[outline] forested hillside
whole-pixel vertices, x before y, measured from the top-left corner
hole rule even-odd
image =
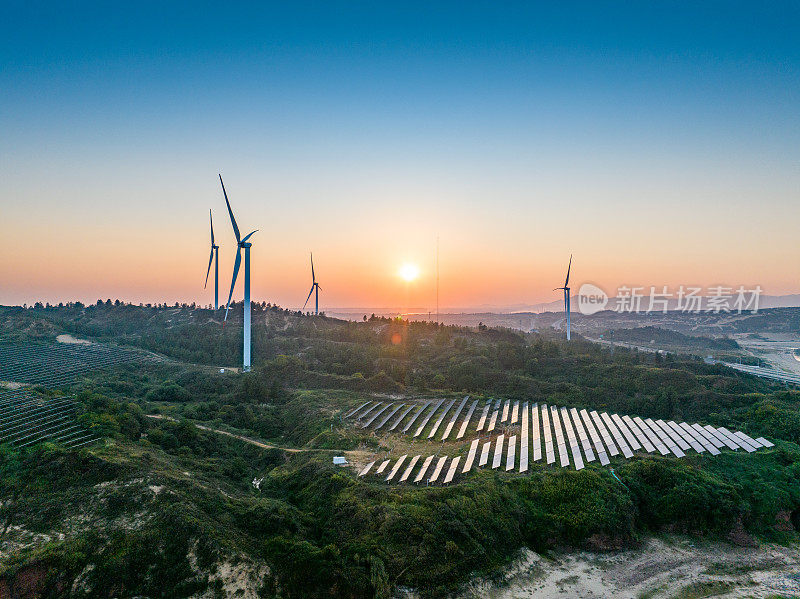
[[[376,318],[355,322],[306,316],[263,305],[254,314],[254,372],[229,372],[241,355],[241,325],[235,318],[222,327],[219,313],[196,308],[103,304],[0,309],[0,343],[53,343],[59,333],[154,352],[170,359],[127,364],[85,374],[65,391],[78,394],[82,424],[102,434],[106,442],[73,452],[49,444],[21,449],[0,443],[0,570],[8,589],[26,580],[52,597],[227,595],[235,579],[267,597],[389,597],[399,587],[412,587],[425,596],[445,596],[476,575],[490,576],[526,546],[542,553],[557,547],[608,549],[634,545],[645,536],[665,532],[727,539],[735,543],[796,542],[800,516],[800,393],[692,358],[608,348],[575,337],[569,345],[554,335],[481,328],[471,329]],[[481,469],[451,487],[389,486],[356,478],[354,472],[331,465],[333,452],[381,449],[388,439],[347,425],[342,414],[378,393],[418,397],[502,397],[727,426],[774,440],[776,447],[753,454],[693,455],[682,459],[646,456],[612,462],[614,472],[594,464],[579,472],[535,464],[525,476]],[[213,431],[226,430],[276,447],[260,447]]]

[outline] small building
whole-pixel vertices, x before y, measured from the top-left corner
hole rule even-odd
[[[343,466],[348,465],[348,463],[345,457],[343,456],[334,456],[333,459],[333,464]]]

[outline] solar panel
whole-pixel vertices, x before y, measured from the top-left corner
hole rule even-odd
[[[372,413],[377,409],[384,405],[383,402],[377,402],[377,403],[370,407],[359,416],[357,416],[357,420],[361,421],[362,420],[366,417]]]
[[[647,436],[630,416],[623,414],[622,419],[636,437],[645,451],[650,452],[656,451],[656,449]]]
[[[619,454],[617,447],[599,414],[595,410],[589,413],[608,451],[608,456],[615,456]]]
[[[622,452],[625,458],[631,458],[633,455],[624,437],[616,426],[613,421],[607,413],[603,412],[601,416],[608,429],[611,433],[618,446]]]
[[[709,425],[702,427],[714,437],[717,441],[722,443],[725,446],[732,450],[736,450],[740,448],[740,445],[731,441],[727,436],[719,432],[713,427]],[[718,445],[718,447],[722,447],[722,445]]]
[[[602,443],[601,439],[588,413],[585,409],[581,409],[580,414],[582,419],[590,436],[601,465],[608,465],[609,461],[606,450]]]
[[[563,434],[558,409],[554,406],[550,406],[550,414],[556,438],[556,443],[561,467],[565,467],[569,465],[569,457],[567,451],[566,443]]]
[[[428,436],[428,440],[433,438],[446,415],[455,403],[455,399],[448,404],[437,419]]]
[[[494,431],[496,424],[498,416],[498,410],[495,410],[492,414],[489,425],[488,425],[487,429],[487,433],[490,433]]]
[[[390,431],[394,431],[412,409],[414,408],[414,403],[405,410],[403,412],[395,421],[388,430]]]
[[[659,419],[654,421],[664,432],[667,436],[671,438],[674,444],[678,446],[682,451],[687,451],[691,448],[689,444],[668,425],[665,421]]]
[[[633,452],[642,448],[636,437],[618,414],[611,414],[611,419],[625,438],[629,447]]]
[[[376,471],[377,476],[378,475],[382,474],[385,469],[391,460],[387,459],[385,461],[381,463]]]
[[[513,405],[510,423],[512,425],[516,424],[518,421],[519,405],[519,401],[515,401]]]
[[[735,432],[731,431],[724,427],[717,427],[722,433],[727,435],[733,442],[739,444],[743,448],[749,453],[756,451],[757,448],[753,446],[747,441]]]
[[[661,444],[678,457],[685,457],[684,453],[660,427],[651,419],[648,418],[643,421],[653,432],[661,442]]]
[[[504,423],[508,421],[510,400],[506,400],[503,407],[502,414],[501,423]]]
[[[560,417],[567,434],[568,444],[573,457],[573,464],[575,464],[576,470],[581,470],[584,466],[583,460],[581,455],[577,437],[575,436],[571,421],[570,420],[568,410],[564,407],[560,407]]]
[[[476,432],[482,431],[485,425],[491,404],[488,400],[485,405],[482,413],[477,427]]]
[[[479,462],[479,466],[485,466],[488,462],[488,458],[490,449],[491,441],[488,441],[483,444]]]
[[[437,462],[434,470],[431,476],[428,481],[430,483],[435,483],[438,479],[443,467],[445,463],[448,458],[447,456],[442,456]]]
[[[382,428],[392,416],[393,416],[406,404],[399,404],[377,424],[374,430],[378,430]]]
[[[433,407],[431,411],[425,416],[413,437],[417,437],[421,434],[431,418],[445,401],[446,400],[442,399],[437,402]]]
[[[677,424],[686,431],[690,435],[712,455],[720,455],[719,451],[713,443],[685,422]]]
[[[479,442],[479,438],[472,441],[463,469],[463,473],[468,473],[471,469],[476,455]]]
[[[571,408],[569,411],[577,436],[585,454],[587,463],[595,460],[595,456],[590,443],[588,436],[576,408]]]
[[[456,440],[462,439],[465,434],[467,430],[470,420],[476,407],[478,403],[478,400],[475,400],[471,405],[459,430]]]
[[[691,448],[698,453],[704,453],[706,450],[702,445],[695,440],[694,435],[690,434],[675,422],[673,421],[667,421],[666,424],[687,443],[688,443]]]
[[[516,435],[511,435],[508,440],[508,445],[506,463],[506,471],[514,470],[515,464],[516,442]]]
[[[424,412],[427,408],[427,407],[431,405],[432,401],[426,401],[412,417],[402,430],[403,434],[409,431],[411,427],[418,418],[422,412]]]
[[[633,420],[642,432],[646,435],[652,446],[662,455],[668,455],[669,451],[662,441],[640,417],[634,417]]]
[[[762,446],[767,448],[774,447],[774,444],[763,437],[758,437],[756,440],[760,442]]]
[[[706,439],[707,442],[711,443],[714,447],[718,449],[726,447],[726,445],[713,434],[697,423],[694,423],[690,425],[693,430],[699,435]]]
[[[413,482],[418,484],[422,480],[430,465],[434,457],[435,456],[431,455],[426,458],[423,463]]]
[[[442,441],[446,440],[449,436],[454,426],[457,419],[464,407],[470,396],[466,396],[459,405],[450,420],[441,439]]]
[[[534,403],[532,410],[531,423],[532,421],[532,432],[533,456],[533,460],[537,461],[541,459],[541,443],[540,428],[538,404]]]
[[[414,468],[419,459],[422,455],[415,455],[412,459],[398,482],[406,482]]]
[[[365,476],[370,470],[375,463],[375,461],[371,461],[359,472],[358,476],[361,477]]]
[[[72,449],[80,447],[100,440],[100,437],[93,435],[88,435],[78,439],[71,440],[68,442],[66,442],[63,444]],[[81,440],[85,438],[87,440]]]
[[[543,404],[541,407],[542,425],[542,431],[544,434],[545,443],[546,463],[551,464],[555,462],[555,458],[549,418],[549,411],[547,405]]]
[[[746,442],[751,446],[757,449],[761,446],[760,442],[747,435],[741,431],[734,431],[735,435]]]
[[[499,467],[501,462],[502,450],[504,442],[504,435],[502,434],[496,438],[495,450],[492,465],[492,469],[495,469]]]
[[[383,408],[373,413],[370,417],[366,422],[362,424],[362,428],[366,428],[370,426],[378,417],[391,407],[392,404],[386,404]]]
[[[451,462],[450,467],[444,479],[443,484],[448,484],[452,481],[455,474],[457,470],[459,462],[460,462],[461,456],[456,456]]]
[[[355,415],[358,412],[372,402],[368,401],[362,404],[356,408],[347,413],[344,418],[348,418]]]
[[[718,427],[717,431],[726,436],[733,443],[744,449],[749,453],[754,452],[757,448],[752,447],[749,443],[740,438],[735,435],[725,427]]]
[[[522,407],[521,422],[521,434],[520,457],[519,472],[525,472],[528,470],[529,450],[529,441],[528,437],[529,425],[529,407],[528,402],[525,402]]]

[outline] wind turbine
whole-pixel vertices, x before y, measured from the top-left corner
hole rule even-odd
[[[218,310],[218,252],[219,246],[215,244],[213,228],[213,219],[211,214],[211,210],[209,210],[211,230],[211,251],[206,278],[204,286],[204,290],[206,288],[210,272],[212,262],[215,262],[215,275],[214,286],[215,296],[214,307],[215,311]]]
[[[304,310],[310,298],[312,293],[316,291],[315,300],[315,315],[318,315],[319,311],[319,292],[320,288],[315,278],[314,268],[313,261],[313,253],[311,253],[312,285],[308,296],[303,306],[303,310]]]
[[[221,176],[219,176],[237,243],[237,251],[234,266],[231,286],[227,303],[224,321],[226,321],[231,300],[241,262],[241,250],[245,249],[245,258],[243,320],[243,372],[251,371],[251,312],[250,289],[250,252],[251,244],[248,240],[257,230],[252,231],[242,239],[233,214]]]
[[[572,256],[571,254],[568,269],[564,286],[560,288],[555,288],[554,290],[564,290],[564,296],[566,320],[566,338],[569,342],[570,338],[570,287],[568,286],[569,278],[571,267]]]

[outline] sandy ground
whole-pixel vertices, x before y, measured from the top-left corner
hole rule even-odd
[[[57,342],[61,343],[70,344],[75,344],[88,345],[92,343],[87,340],[78,339],[68,334],[61,334],[56,337]]]
[[[800,597],[800,549],[769,545],[758,548],[741,548],[719,543],[695,543],[685,540],[670,540],[650,539],[639,549],[599,554],[584,552],[565,554],[553,554],[549,559],[528,551],[505,573],[505,579],[498,583],[475,581],[462,598],[488,597],[494,599],[531,598],[574,598],[595,599],[608,598],[623,599],[711,597],[737,598]]]

